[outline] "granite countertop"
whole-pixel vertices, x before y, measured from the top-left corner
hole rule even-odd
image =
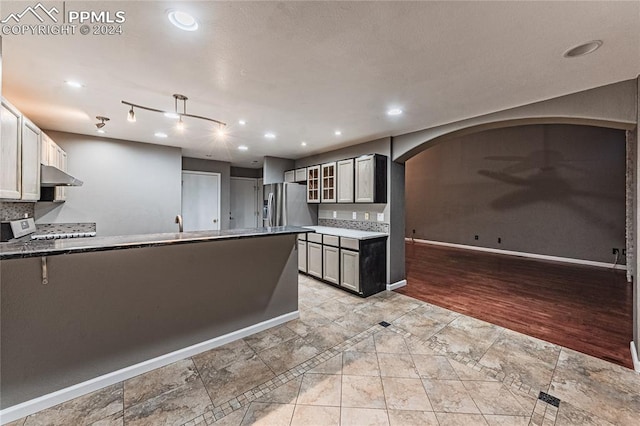
[[[304,233],[310,230],[301,227],[288,226],[284,227],[271,227],[217,231],[200,231],[177,233],[163,233],[126,236],[113,236],[35,241],[34,240],[0,243],[0,260],[68,254],[73,253],[101,251],[148,247],[224,240]]]
[[[381,232],[376,232],[356,230],[341,228],[330,227],[320,226],[304,226],[304,228],[314,231],[317,233],[322,234],[331,235],[340,237],[355,238],[353,239],[363,240],[377,238],[386,237],[389,235]]]

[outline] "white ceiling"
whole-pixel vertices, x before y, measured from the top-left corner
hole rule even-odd
[[[42,128],[95,136],[95,115],[110,116],[106,137],[183,147],[183,155],[227,161],[245,167],[267,155],[296,158],[389,135],[400,134],[637,77],[640,71],[640,2],[399,2],[141,2],[67,2],[77,9],[125,11],[124,36],[3,36],[3,94]],[[173,93],[187,94],[189,113],[213,117],[229,124],[224,140],[216,137],[212,125],[188,119],[183,134],[173,129],[173,121],[159,114],[137,111],[137,123],[126,122],[127,108],[121,100],[162,109],[173,109]],[[183,32],[170,24],[165,11],[171,7],[191,12],[201,23],[197,32]],[[605,41],[603,47],[591,55],[572,59],[563,58],[564,50],[595,38]],[[23,9],[26,3],[2,1],[2,15]],[[395,118],[385,115],[389,107],[401,107],[406,113]],[[76,90],[64,84],[65,80],[78,80],[86,86]],[[153,136],[157,130],[170,134],[164,141]],[[268,130],[278,135],[274,141],[262,137]],[[250,148],[246,153],[236,150],[242,143]],[[342,137],[334,136],[335,129],[343,130]],[[246,119],[246,126],[238,125],[238,119]]]

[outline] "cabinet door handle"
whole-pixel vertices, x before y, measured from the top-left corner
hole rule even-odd
[[[217,219],[213,219],[213,223],[217,223]]]

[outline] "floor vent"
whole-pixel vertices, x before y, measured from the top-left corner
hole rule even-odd
[[[559,407],[560,401],[560,399],[541,391],[540,391],[538,399],[556,407]]]
[[[385,321],[382,321],[378,324],[381,325],[383,327],[389,327],[391,324]]]

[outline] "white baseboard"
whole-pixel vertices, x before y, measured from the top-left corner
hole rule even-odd
[[[435,241],[419,239],[413,239],[416,242],[434,245],[472,250],[484,252],[522,257],[559,262],[592,266],[612,269],[614,266],[612,263],[601,262],[579,259],[538,254],[532,253],[482,247]],[[614,269],[627,270],[626,265],[616,264]],[[412,241],[411,238],[405,238],[405,241]]]
[[[294,311],[224,335],[127,367],[54,392],[4,409],[0,413],[0,424],[5,424],[42,410],[122,381],[212,349],[259,332],[295,319],[299,318],[299,311]]]
[[[387,284],[386,286],[386,290],[389,291],[390,291],[403,287],[407,285],[407,283],[406,279],[390,284]]]
[[[640,361],[638,357],[638,353],[635,345],[633,341],[630,344],[631,354],[635,372],[640,373]]]

